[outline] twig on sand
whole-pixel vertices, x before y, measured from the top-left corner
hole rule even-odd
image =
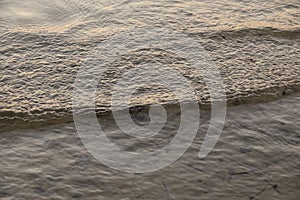
[[[196,170],[200,172],[204,172],[204,171],[189,164],[187,164],[188,167],[192,167],[191,168]]]
[[[162,184],[165,192],[166,192],[166,200],[170,200],[170,195],[169,190],[165,182],[163,181],[165,180],[162,180]]]
[[[265,179],[265,180],[268,184],[272,186],[272,187],[277,193],[282,194],[278,189],[278,185],[276,184],[271,183],[269,180]]]
[[[246,175],[250,173],[245,171],[246,172],[234,172],[233,170],[229,170],[228,176],[229,174],[228,182],[230,182],[230,180],[231,180],[233,176],[240,175]]]
[[[272,187],[277,193],[281,194],[281,193],[278,189],[278,185],[276,184],[271,183],[269,180],[265,179],[266,183],[267,182],[263,189],[257,193],[253,196],[250,196],[249,199],[252,200],[254,199],[265,191],[268,186],[272,186]]]

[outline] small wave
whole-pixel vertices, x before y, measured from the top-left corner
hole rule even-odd
[[[244,27],[242,28],[235,28],[229,29],[202,31],[201,30],[197,31],[193,30],[189,32],[187,30],[187,34],[193,37],[212,38],[210,39],[217,40],[215,39],[235,40],[241,38],[241,39],[246,38],[246,37],[255,39],[264,38],[268,39],[269,38],[274,38],[292,40],[299,40],[300,38],[300,28],[282,29],[271,27],[255,27],[257,28],[249,27]]]
[[[73,114],[71,106],[70,108],[53,109],[49,108],[45,110],[38,110],[27,112],[18,112],[11,110],[4,109],[0,109],[0,131],[7,131],[19,129],[37,128],[42,126],[55,124],[59,124],[73,121]],[[300,83],[299,85],[287,88],[282,87],[274,88],[269,88],[261,90],[255,91],[254,90],[252,94],[236,96],[232,96],[228,97],[227,102],[228,106],[266,102],[277,100],[285,96],[300,92]],[[104,104],[105,109],[101,105],[94,110],[98,117],[104,116],[111,115],[111,109]],[[135,105],[129,108],[132,112],[144,112],[148,110],[151,104],[145,104],[141,105]],[[199,103],[200,108],[205,110],[210,109],[210,105],[211,105],[209,101],[204,101]],[[170,102],[160,104],[167,109],[173,107],[177,107],[181,106],[177,103],[174,103]]]
[[[258,37],[256,36],[263,37],[272,37],[290,39],[300,39],[300,29],[280,29],[271,27],[257,28],[249,28],[245,27],[247,28],[229,30],[225,30],[213,32],[205,33],[204,34],[215,36],[219,36],[231,38],[246,37]]]

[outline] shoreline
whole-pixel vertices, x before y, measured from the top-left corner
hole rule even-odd
[[[48,113],[40,113],[37,115],[30,115],[26,116],[25,114],[14,114],[11,117],[11,112],[10,115],[5,115],[5,111],[0,114],[0,133],[6,131],[30,129],[34,129],[46,126],[66,123],[73,122],[73,118],[72,107],[67,112],[60,108],[61,112],[53,111],[53,110]],[[299,95],[300,89],[300,85],[293,88],[295,89],[289,88],[290,89],[281,88],[276,91],[276,93],[265,93],[260,91],[256,96],[251,96],[255,94],[251,94],[245,97],[235,98],[227,100],[227,107],[232,107],[242,105],[250,105],[277,101],[283,98],[295,96]],[[130,107],[130,110],[140,111],[142,110],[147,111],[149,107],[154,104],[147,104],[145,105],[138,105]],[[111,110],[102,110],[96,109],[96,113],[97,117],[107,116],[111,115]],[[210,103],[205,103],[203,104],[199,103],[199,108],[203,110],[210,110]],[[178,106],[178,103],[163,103],[159,105],[162,105],[167,109],[171,107],[175,107]],[[274,91],[274,89],[268,89],[265,91]]]

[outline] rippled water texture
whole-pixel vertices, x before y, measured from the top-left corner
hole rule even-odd
[[[47,1],[41,0],[23,1],[0,0],[0,28],[1,32],[0,61],[0,120],[0,127],[5,128],[20,126],[29,126],[60,121],[69,121],[71,116],[73,83],[81,65],[100,42],[105,41],[111,36],[123,31],[146,26],[161,27],[183,33],[192,38],[201,44],[219,68],[224,82],[229,103],[238,104],[247,101],[262,101],[275,99],[283,95],[299,89],[299,64],[300,46],[299,1],[227,1],[107,1],[61,0]],[[137,63],[146,63],[154,60],[165,63],[179,69],[188,63],[179,55],[174,55],[166,50],[148,49],[136,49],[111,62],[105,79],[100,81],[96,99],[97,109],[103,111],[110,110],[110,97],[113,84],[118,80],[118,76],[128,69],[135,67]],[[162,102],[167,103],[174,100],[174,96],[166,94],[163,90],[152,90],[140,88],[142,92],[132,99],[133,105],[141,105]],[[209,101],[209,95],[200,74],[196,74],[190,70],[186,69],[181,73],[191,81],[200,101],[204,104]]]
[[[177,0],[126,1],[88,0],[0,0],[0,170],[0,199],[8,200],[17,199],[61,199],[116,200],[143,199],[147,200],[172,199],[187,200],[191,199],[258,200],[298,200],[300,195],[300,159],[299,155],[300,109],[300,94],[295,92],[300,91],[300,0],[221,0],[215,1]],[[211,113],[207,108],[201,111],[201,122],[196,139],[190,148],[178,161],[167,167],[158,171],[142,174],[128,174],[113,170],[102,164],[88,153],[78,136],[72,120],[72,98],[73,84],[80,68],[92,55],[93,50],[111,37],[121,33],[143,27],[159,27],[181,33],[199,43],[219,69],[223,80],[229,105],[248,103],[229,107],[223,133],[213,151],[204,159],[199,159],[198,153],[208,126]],[[141,49],[134,49],[121,55],[107,66],[107,71],[99,82],[96,94],[96,110],[101,116],[99,120],[108,137],[125,150],[141,152],[154,150],[165,145],[171,140],[178,129],[180,114],[176,100],[170,92],[160,87],[152,88],[147,85],[140,86],[132,97],[132,106],[143,106],[156,103],[168,104],[168,120],[163,130],[155,137],[145,141],[130,138],[119,129],[109,113],[112,89],[122,74],[139,65],[145,65],[155,61],[176,69],[191,82],[201,106],[209,106],[210,96],[202,75],[192,70],[188,61],[182,56],[164,49],[145,47]],[[142,110],[136,113],[136,122],[148,124],[148,113]],[[39,126],[59,122],[69,122],[48,126]]]

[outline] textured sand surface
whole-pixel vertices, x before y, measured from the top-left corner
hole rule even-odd
[[[224,131],[214,150],[205,159],[201,160],[197,156],[207,128],[209,117],[209,111],[202,112],[201,123],[198,135],[190,149],[177,161],[170,166],[156,172],[141,174],[128,174],[110,169],[92,157],[83,146],[72,123],[45,127],[34,130],[6,132],[1,133],[0,142],[1,146],[0,155],[1,162],[0,173],[0,196],[2,200],[21,199],[76,199],[103,200],[138,199],[153,200],[162,199],[215,200],[219,199],[246,200],[252,199],[269,200],[297,200],[300,194],[299,190],[300,182],[299,132],[300,128],[300,98],[299,94],[275,102],[252,105],[240,105],[229,109]],[[148,151],[159,147],[169,141],[175,133],[179,118],[177,109],[173,109],[166,125],[166,129],[162,131],[160,137],[147,141],[136,142],[131,140],[114,125],[110,116],[102,117],[100,121],[110,139],[130,151]]]

